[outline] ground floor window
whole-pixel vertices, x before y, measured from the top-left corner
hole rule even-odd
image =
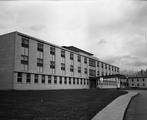
[[[62,84],[62,76],[60,76],[59,81],[60,84]]]
[[[58,77],[59,79],[59,84],[64,84],[73,85],[77,85],[81,84],[79,85],[84,85],[88,84],[88,79],[84,78],[78,78],[72,77],[60,76],[44,75],[36,73],[25,73],[19,72],[15,75],[17,75],[16,79],[17,83],[22,83],[23,79],[24,76],[25,83],[30,84],[35,84],[39,83],[44,84],[46,83],[46,79],[48,84],[51,84],[52,82],[52,76],[53,78],[53,84],[57,84],[58,82]]]
[[[67,84],[67,78],[65,76],[64,80],[64,84]]]
[[[32,74],[28,73],[26,75],[26,83],[30,83],[31,81],[31,75]]]
[[[22,82],[22,73],[20,72],[18,73],[17,74],[17,82],[20,83]]]
[[[54,76],[54,83],[57,84],[57,76]]]
[[[45,75],[42,75],[42,83],[45,84]]]
[[[48,84],[51,84],[51,75],[49,75],[48,78]]]
[[[34,83],[38,83],[38,74],[35,74],[34,79]]]

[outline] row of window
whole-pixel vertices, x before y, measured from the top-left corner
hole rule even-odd
[[[134,87],[138,87],[145,86],[145,83],[141,84],[138,83],[137,86],[134,84],[131,85]]]
[[[109,70],[110,70],[112,66],[112,71],[115,70],[113,71],[119,72],[119,69],[110,65],[108,65],[104,63],[101,62],[101,68],[105,68],[105,69],[109,68]],[[22,37],[22,47],[29,48],[29,38],[25,37]],[[37,44],[37,50],[41,52],[43,52],[43,45],[44,47],[43,43],[39,42]],[[96,67],[96,60],[90,58],[89,61],[89,66],[94,67]],[[22,56],[22,63],[27,64],[28,62],[28,56]],[[51,55],[55,55],[55,48],[56,47],[52,46],[50,48],[50,53]],[[61,49],[61,57],[65,58],[65,50]],[[74,54],[72,53],[70,53],[70,59],[73,60],[74,60]],[[80,62],[81,62],[81,55],[78,55],[77,57],[77,61]],[[87,64],[87,57],[84,57],[84,63]],[[39,63],[38,65],[42,65],[42,63],[41,61],[42,61],[44,60],[39,60],[37,61],[41,62],[41,64]],[[99,67],[99,61],[97,61],[97,67]]]
[[[140,80],[144,81],[144,78],[140,79],[137,79],[138,83]],[[133,83],[135,79],[132,79],[132,81]]]
[[[82,78],[74,78],[68,77],[58,76],[44,75],[40,75],[41,77],[41,83],[44,84],[46,83],[46,80],[48,84],[58,84],[56,83],[63,84],[71,84],[84,85],[88,85],[88,79]],[[22,83],[23,79],[23,74],[27,75],[26,76],[26,83],[31,83],[31,75],[34,75],[34,83],[37,83],[35,84],[39,83],[39,74],[35,74],[25,73],[27,74],[20,72],[18,72],[17,75],[17,83]],[[47,79],[44,78],[47,76]],[[59,77],[59,79],[56,78]]]

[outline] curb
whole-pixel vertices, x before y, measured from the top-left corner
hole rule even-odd
[[[138,92],[128,91],[128,94],[122,95],[117,98],[109,104],[103,109],[92,118],[91,120],[123,120],[123,119],[125,115],[125,113],[132,98],[136,96],[137,94],[138,96]]]
[[[127,107],[124,112],[123,119],[121,120],[125,120],[126,114],[128,109],[131,102],[135,97],[139,95],[139,93],[135,94],[137,95],[132,96],[127,106]],[[128,90],[128,92],[129,92],[129,91]]]

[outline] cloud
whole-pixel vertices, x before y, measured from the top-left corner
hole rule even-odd
[[[20,2],[16,1],[10,2],[0,2],[0,32],[4,33],[7,31],[13,31],[17,30],[24,33],[37,37],[58,45],[72,45],[91,52],[95,54],[95,56],[109,63],[120,66],[121,69],[129,69],[142,67],[146,67],[145,60],[147,60],[147,54],[146,56],[147,46],[147,39],[145,42],[145,32],[147,32],[147,2],[143,1],[141,2],[137,0],[93,0],[89,1],[82,0],[80,1],[48,1],[44,2],[40,1],[36,2],[32,1],[26,1]]]

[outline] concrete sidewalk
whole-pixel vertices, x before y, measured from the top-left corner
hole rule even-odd
[[[93,120],[123,120],[123,117],[126,109],[132,97],[137,95],[139,93],[132,91],[128,91],[128,94],[123,95],[117,98],[112,102],[108,105],[102,110],[91,119]]]

